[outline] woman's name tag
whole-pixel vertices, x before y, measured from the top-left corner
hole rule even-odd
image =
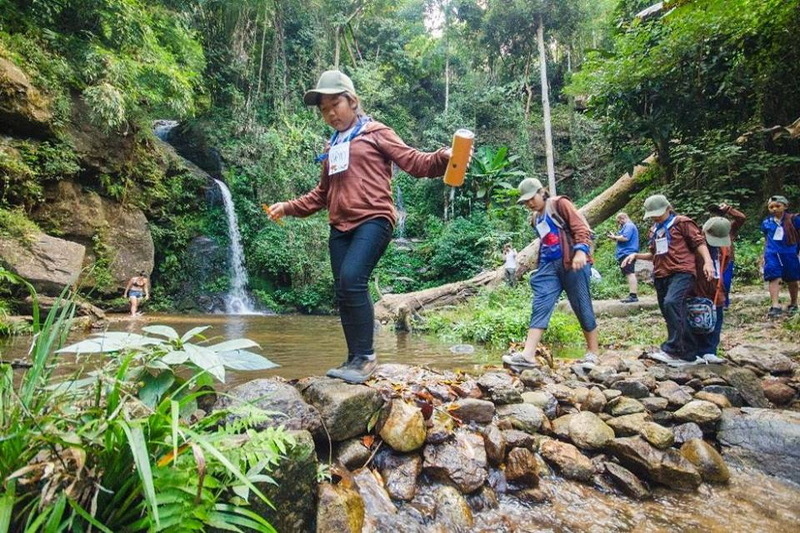
[[[349,154],[350,142],[348,141],[335,145],[330,148],[328,155],[329,168],[328,173],[330,175],[336,174],[347,170],[349,166]]]
[[[773,236],[773,240],[778,241],[782,241],[784,237],[784,230],[783,226],[778,226],[775,231],[774,235]]]
[[[658,255],[664,254],[668,252],[668,241],[666,237],[660,238],[655,238],[655,254]]]
[[[540,238],[545,237],[550,232],[550,228],[547,222],[546,218],[542,218],[542,220],[537,223],[535,227],[538,234]]]

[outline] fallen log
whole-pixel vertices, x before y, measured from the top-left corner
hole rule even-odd
[[[481,288],[500,284],[504,278],[504,270],[502,266],[494,270],[482,272],[470,279],[410,293],[383,295],[375,306],[375,317],[384,324],[392,322],[400,329],[410,330],[412,319],[422,311],[460,303],[475,295]],[[655,161],[655,155],[651,155],[629,173],[625,174],[606,190],[579,209],[583,213],[590,225],[596,226],[615,214],[626,205],[635,194],[640,191],[644,184],[639,179],[649,165]],[[517,272],[518,277],[530,269],[538,255],[539,239],[536,239],[518,253],[517,260],[519,266]]]

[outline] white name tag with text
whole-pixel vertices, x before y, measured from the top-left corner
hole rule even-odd
[[[655,238],[655,255],[659,255],[667,253],[668,249],[668,241],[666,237],[660,238]]]
[[[783,226],[778,226],[773,236],[773,240],[778,241],[782,241],[784,237],[784,231]]]
[[[550,232],[550,228],[547,222],[546,218],[542,218],[542,220],[536,224],[536,229],[539,236],[541,238],[545,237]]]
[[[348,141],[336,145],[330,148],[328,155],[328,159],[329,167],[328,174],[333,175],[347,170],[349,166],[349,156],[350,142]]]

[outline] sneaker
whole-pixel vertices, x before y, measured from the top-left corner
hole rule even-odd
[[[374,371],[377,365],[377,359],[367,359],[366,357],[356,356],[348,363],[346,363],[337,368],[329,370],[326,374],[329,377],[340,379],[349,383],[356,384],[361,384],[368,380]]]
[[[637,295],[633,294],[630,294],[627,298],[623,299],[620,300],[621,303],[635,303],[639,301]]]
[[[786,313],[792,315],[797,314],[798,312],[798,305],[789,305],[787,308]]]
[[[503,363],[514,367],[535,368],[541,366],[535,361],[530,361],[524,358],[521,352],[516,352],[511,354],[502,356]]]
[[[647,357],[652,359],[666,364],[673,367],[679,367],[697,363],[697,361],[690,361],[676,357],[666,353],[661,350],[656,350],[658,351],[648,353]]]
[[[590,370],[594,368],[599,362],[599,358],[596,353],[591,352],[587,352],[582,359],[581,358],[578,362],[583,369]]]
[[[698,356],[698,359],[701,359],[703,363],[708,364],[722,364],[727,363],[727,360],[716,355],[711,353],[707,353],[702,355]]]
[[[353,359],[353,355],[348,355],[347,359],[337,367],[329,370],[326,372],[326,376],[334,378],[339,378],[339,373],[349,367]]]
[[[784,313],[783,312],[782,308],[778,307],[770,307],[768,312],[767,315],[768,318],[776,318],[782,315]]]

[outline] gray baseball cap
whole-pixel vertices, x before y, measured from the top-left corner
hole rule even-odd
[[[712,217],[706,221],[702,228],[708,244],[716,247],[727,246],[731,245],[730,233],[731,229],[731,223],[728,219],[721,217]]]
[[[781,195],[775,195],[770,197],[768,203],[780,203],[784,204],[784,206],[788,207],[789,203],[786,197]]]
[[[648,197],[644,202],[644,210],[645,208],[644,218],[661,217],[671,206],[666,196],[659,194]]]
[[[345,93],[349,93],[356,97],[356,94],[352,80],[346,75],[338,70],[330,70],[322,73],[315,88],[308,91],[304,94],[303,101],[308,106],[314,106],[318,105],[322,95],[329,95]]]
[[[518,204],[524,203],[532,197],[543,188],[541,182],[535,178],[524,178],[518,186],[518,191],[520,192],[520,196],[517,201]]]

